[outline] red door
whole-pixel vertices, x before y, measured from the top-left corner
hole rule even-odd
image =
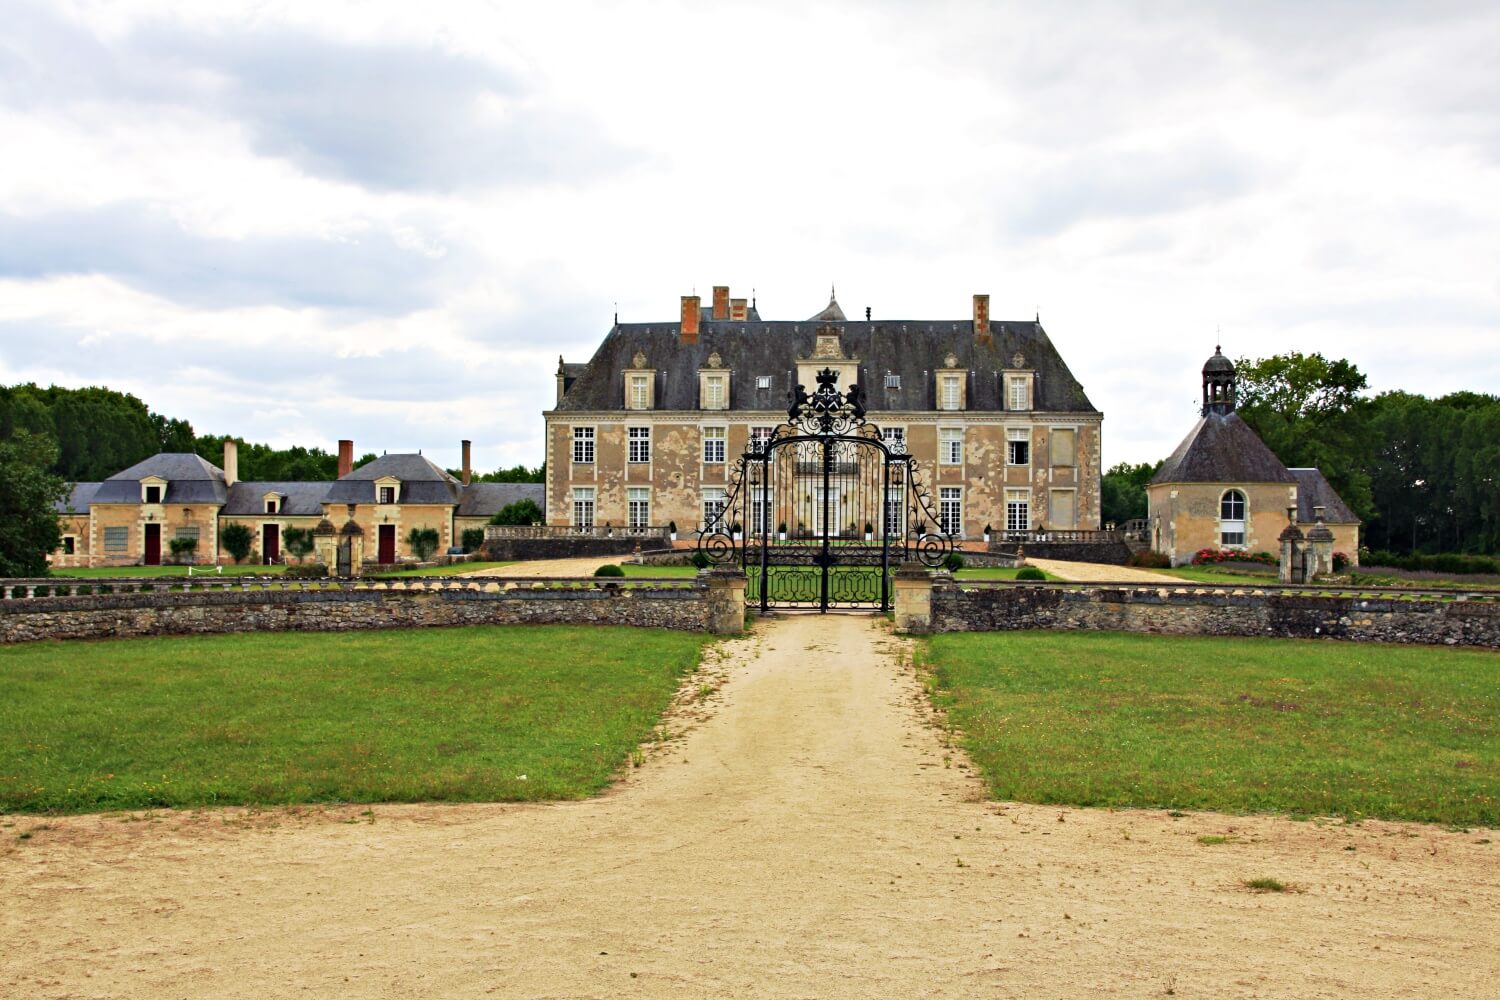
[[[380,524],[378,538],[378,562],[382,564],[391,564],[396,562],[396,526],[389,524]]]
[[[264,524],[263,529],[262,549],[263,557],[263,563],[267,565],[278,563],[280,558],[279,545],[279,524]]]
[[[161,524],[147,523],[145,527],[144,564],[153,566],[161,564]]]

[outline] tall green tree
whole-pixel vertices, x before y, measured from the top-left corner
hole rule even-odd
[[[47,556],[60,545],[61,532],[54,505],[68,496],[68,484],[50,471],[56,460],[56,444],[44,434],[22,433],[0,442],[0,577],[43,576],[47,571]]]
[[[1101,509],[1103,521],[1123,525],[1126,521],[1146,517],[1148,510],[1146,486],[1161,466],[1161,461],[1153,464],[1118,463],[1105,472],[1101,481]]]

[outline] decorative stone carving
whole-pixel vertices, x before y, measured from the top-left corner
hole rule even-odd
[[[1025,367],[1025,357],[1022,353],[1018,352],[1011,358],[1013,368],[1020,369]]]
[[[950,369],[958,367],[958,360],[955,354],[949,352],[944,359],[944,367]]]
[[[632,358],[632,367],[636,369],[643,369],[647,367],[647,356],[641,351],[637,351]]]
[[[719,369],[724,367],[723,361],[718,351],[713,351],[706,360],[706,367],[712,369]]]

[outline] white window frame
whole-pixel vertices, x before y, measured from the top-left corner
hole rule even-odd
[[[749,537],[758,538],[774,529],[776,525],[770,524],[771,512],[771,495],[764,483],[750,486],[750,516],[748,528]]]
[[[884,500],[886,537],[891,540],[902,538],[905,533],[906,512],[905,503],[905,492],[904,488],[896,487],[886,494]]]
[[[595,464],[596,454],[596,429],[592,426],[577,425],[572,428],[573,434],[572,460],[573,464]]]
[[[759,390],[768,390],[772,388],[772,377],[768,375],[761,375],[756,377],[756,388]]]
[[[1228,488],[1221,494],[1219,502],[1219,546],[1223,549],[1245,549],[1247,545],[1248,507],[1248,496],[1243,490],[1236,488]],[[1240,517],[1236,519],[1231,515],[1237,504]],[[1234,535],[1238,535],[1238,540],[1231,540]],[[1226,517],[1226,512],[1232,516]],[[1232,500],[1231,495],[1237,498]]]
[[[757,425],[750,427],[749,436],[750,452],[757,454],[763,454],[768,446],[776,428],[769,425]]]
[[[1007,430],[1006,465],[1011,466],[1022,467],[1031,465],[1031,457],[1032,445],[1030,428],[1012,428]],[[1015,448],[1018,444],[1024,446],[1026,460],[1021,462],[1015,461]]]
[[[1023,376],[1007,376],[1007,409],[1013,411],[1029,411],[1031,407],[1030,391],[1030,378]]]
[[[962,376],[957,374],[941,374],[939,378],[940,395],[938,409],[945,411],[958,411],[962,409]]]
[[[571,492],[572,506],[572,527],[580,529],[591,529],[595,526],[596,508],[596,489],[592,487],[573,487]]]
[[[939,431],[939,453],[938,458],[939,464],[948,465],[960,465],[963,461],[964,432],[962,427],[941,427]]]
[[[963,504],[962,489],[958,487],[939,487],[939,530],[955,538],[961,538],[963,530]]]
[[[1022,532],[1031,530],[1031,499],[1029,490],[1007,490],[1005,496],[1006,532]]]
[[[383,505],[395,504],[398,495],[396,486],[391,485],[383,485],[377,487],[377,503]]]
[[[632,426],[627,428],[627,461],[631,464],[645,464],[651,461],[651,426]]]
[[[650,389],[649,376],[632,374],[630,378],[630,408],[634,410],[649,410]]]
[[[728,430],[726,426],[702,427],[703,459],[703,464],[725,464],[727,457],[727,442]]]
[[[704,377],[704,409],[713,410],[727,409],[727,376],[721,375],[709,375]]]
[[[627,526],[632,529],[642,529],[650,526],[650,519],[651,491],[649,487],[628,487],[627,492]]]
[[[702,495],[703,530],[706,532],[714,530],[715,522],[723,518],[727,505],[727,490],[723,487],[703,487]],[[719,529],[727,532],[730,526],[726,524]]]

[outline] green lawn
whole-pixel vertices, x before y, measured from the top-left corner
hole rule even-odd
[[[1149,572],[1156,572],[1195,582],[1249,586],[1277,585],[1279,581],[1277,573],[1257,574],[1233,572],[1206,566],[1186,566],[1168,569],[1150,569]]]
[[[136,566],[85,568],[80,567],[52,568],[49,575],[60,577],[104,578],[109,577],[186,577],[190,568],[182,565],[161,565],[157,566]],[[278,575],[284,572],[286,567],[282,565],[247,564],[224,564],[221,568],[222,572],[216,574],[215,567],[196,565],[191,568],[194,576],[211,576],[215,575],[230,576],[251,575],[255,576]]]
[[[1473,650],[1294,640],[1192,638],[1110,633],[1019,632],[942,635],[929,639],[922,652],[936,702],[945,707],[996,798],[1045,803],[1376,817],[1469,825],[1500,826],[1500,654]]]
[[[0,811],[67,812],[198,805],[443,800],[530,800],[579,798],[599,792],[657,722],[681,677],[696,668],[704,636],[659,630],[550,626],[500,626],[325,634],[280,633],[30,644],[0,648]]]

